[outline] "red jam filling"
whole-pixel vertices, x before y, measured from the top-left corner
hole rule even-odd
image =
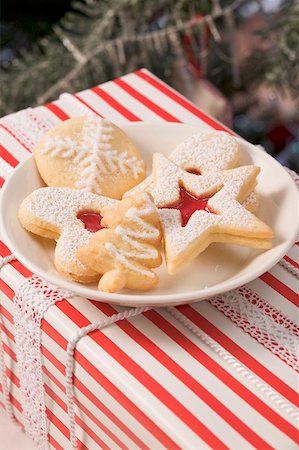
[[[214,212],[208,208],[208,202],[211,197],[202,198],[198,198],[193,195],[185,190],[182,186],[180,189],[180,199],[178,203],[170,206],[165,206],[164,208],[172,209],[176,209],[180,211],[182,220],[182,226],[185,227],[193,213],[198,210],[203,210],[209,213],[213,213]]]
[[[186,171],[191,174],[197,175],[201,175],[201,174],[200,170],[199,170],[195,168],[189,168],[191,169],[187,169]]]
[[[98,231],[104,227],[101,226],[101,222],[102,216],[98,213],[86,211],[85,211],[78,213],[77,217],[84,225],[85,229],[86,229],[91,232],[94,233]]]

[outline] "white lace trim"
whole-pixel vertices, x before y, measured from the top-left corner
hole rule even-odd
[[[14,311],[15,333],[19,371],[24,423],[26,431],[38,448],[43,450],[48,448],[47,423],[42,372],[41,353],[41,321],[48,308],[64,298],[71,298],[73,294],[66,291],[59,290],[34,276],[22,283],[14,300]],[[298,327],[293,322],[245,286],[235,291],[210,300],[211,304],[221,311],[245,331],[292,367],[298,369]],[[243,365],[221,346],[201,330],[175,308],[169,307],[168,312],[195,334],[224,361],[231,366],[292,418],[299,418],[299,412],[279,394]],[[73,449],[77,449],[77,440],[75,432],[74,393],[73,385],[74,351],[79,340],[95,329],[102,329],[120,320],[138,315],[151,308],[135,308],[112,316],[80,329],[71,339],[67,348],[66,381],[67,402],[70,425],[70,438]],[[0,124],[12,134],[19,142],[32,151],[43,134],[54,125],[50,120],[46,119],[34,110],[30,108],[1,118]],[[0,332],[0,380],[3,387],[3,395],[4,405],[10,418],[14,421],[14,414],[9,397],[10,393],[5,371],[4,351]],[[95,115],[91,110],[70,94],[63,94],[60,98],[68,102],[84,115],[91,116]],[[298,269],[283,259],[280,264],[298,278]],[[15,259],[12,254],[0,260],[0,268]],[[299,187],[299,176],[294,172],[286,169],[295,182]]]
[[[3,330],[2,332],[2,327],[0,327],[0,382],[2,386],[2,397],[5,410],[8,416],[11,421],[16,422],[16,419],[13,411],[12,404],[10,401],[10,393],[8,383],[7,384],[6,368],[4,356],[4,352],[2,336]],[[2,317],[0,314],[0,325],[3,325],[2,321]]]
[[[82,338],[95,330],[101,330],[112,324],[125,319],[136,316],[151,309],[150,307],[141,307],[137,308],[133,308],[100,320],[78,330],[70,340],[67,347],[67,356],[65,377],[68,413],[69,417],[70,439],[73,450],[77,450],[77,440],[75,428],[75,420],[74,397],[73,375],[74,369],[74,352],[77,345],[81,338]]]
[[[0,124],[6,129],[22,144],[28,149],[32,151],[37,143],[41,138],[43,134],[47,131],[55,124],[50,121],[46,119],[39,114],[33,108],[30,108],[8,115],[4,117],[0,120]]]
[[[48,449],[47,420],[44,396],[41,355],[41,321],[49,307],[64,298],[72,296],[70,292],[61,290],[57,291],[55,287],[44,282],[34,275],[22,284],[14,298],[14,313],[13,311],[15,332],[16,350],[20,379],[20,392],[23,411],[23,419],[26,432],[40,450]]]
[[[74,296],[71,292],[60,290],[44,282],[35,275],[23,283],[14,299],[14,314],[17,357],[20,376],[20,389],[23,411],[23,418],[26,432],[31,438],[38,448],[44,450],[48,449],[48,431],[43,382],[41,356],[41,321],[47,309],[57,301]],[[292,366],[295,364],[296,346],[295,338],[299,335],[298,327],[293,322],[245,286],[231,292],[209,300],[210,302],[260,342],[276,354],[272,347],[273,339],[275,339],[274,349],[279,348],[279,356]],[[224,361],[229,364],[243,377],[251,383],[293,419],[298,419],[299,415],[298,411],[276,391],[243,365],[221,346],[195,325],[174,307],[168,307],[168,312],[196,335]],[[73,377],[74,365],[74,351],[80,339],[96,329],[102,329],[120,320],[138,315],[151,308],[144,307],[128,310],[96,322],[80,329],[70,340],[67,349],[67,358],[65,379],[70,432],[70,440],[73,450],[77,449],[77,439],[75,429],[75,415]],[[11,419],[15,419],[9,399],[9,389],[6,381],[3,348],[0,344],[0,373],[3,386],[5,407]],[[0,268],[14,259],[12,254],[0,261]]]
[[[13,410],[12,405],[10,401],[10,394],[9,387],[7,382],[6,369],[3,344],[2,335],[3,331],[1,326],[0,328],[0,382],[2,386],[2,395],[4,407],[7,414],[11,421],[15,422],[16,421]],[[0,270],[7,264],[16,259],[12,254],[5,257],[1,258],[0,263]],[[0,321],[1,325],[3,325],[2,321],[2,317],[0,313]]]
[[[167,310],[174,318],[180,322],[193,333],[212,350],[225,362],[230,365],[244,378],[255,386],[259,391],[265,395],[275,404],[284,410],[284,412],[288,414],[291,419],[298,420],[299,418],[299,412],[293,405],[286,400],[276,391],[252,372],[248,368],[242,364],[220,345],[199,328],[179,311],[174,307],[168,307]]]
[[[23,420],[26,433],[32,440],[39,450],[45,450],[49,449],[48,436],[48,430],[42,370],[41,351],[41,321],[49,307],[64,299],[74,297],[71,292],[59,289],[45,282],[34,275],[22,284],[14,298],[14,318],[16,353],[20,377],[20,393],[23,412]],[[70,441],[73,449],[77,450],[77,440],[75,428],[74,392],[73,381],[74,361],[73,354],[80,339],[96,329],[100,330],[118,321],[138,315],[150,309],[145,307],[130,309],[98,321],[80,329],[70,340],[67,347],[67,357],[65,379],[70,432]],[[3,345],[0,340],[0,378],[3,388],[5,408],[11,420],[15,420],[9,396],[9,389],[6,379]],[[15,259],[12,254],[1,260],[0,267]]]
[[[290,319],[264,299],[254,292],[247,286],[243,286],[233,291],[231,291],[220,296],[217,296],[208,300],[210,304],[226,315],[229,319],[286,363],[295,370],[299,370],[298,352],[299,346],[299,327]]]

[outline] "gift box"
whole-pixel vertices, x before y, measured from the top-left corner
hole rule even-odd
[[[295,322],[298,280],[298,244],[294,245],[280,263],[256,280],[231,292],[190,305],[153,309],[137,309],[118,307],[56,291],[37,277],[19,262],[9,258],[10,250],[2,243],[0,249],[2,264],[0,285],[2,346],[4,358],[1,385],[1,403],[29,433],[39,448],[67,449],[71,446],[88,449],[181,449],[188,450],[209,448],[252,449],[268,449],[272,448],[295,449],[298,442],[297,422],[298,416],[297,378],[298,362],[297,353],[299,329]],[[28,157],[39,137],[53,125],[72,116],[95,114],[107,117],[120,126],[128,121],[160,121],[181,122],[221,130],[225,128],[145,69],[74,95],[63,94],[58,101],[36,108],[15,113],[0,120],[0,179],[2,183],[17,164]],[[20,354],[21,330],[13,318],[21,317],[15,292],[27,296],[30,306],[33,299],[44,305],[43,318],[25,312],[28,348],[23,342],[24,359]],[[39,348],[43,391],[36,393],[39,371],[37,352]],[[32,411],[33,397],[45,402],[45,419],[42,408]],[[30,337],[40,326],[40,345],[34,346]],[[27,377],[27,396],[20,386],[20,380],[24,380],[24,371]],[[73,431],[70,404],[74,405],[75,428]],[[35,350],[30,354],[31,343]],[[69,350],[72,343],[74,354]]]

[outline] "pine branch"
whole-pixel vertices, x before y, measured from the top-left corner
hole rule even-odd
[[[291,1],[287,1],[277,16],[272,19],[268,26],[270,28],[265,32],[259,34],[266,40],[270,40],[270,46],[265,50],[258,49],[254,50],[246,62],[244,69],[244,80],[248,85],[253,84],[263,79],[269,84],[279,89],[286,89],[290,91],[293,96],[297,98],[299,94],[299,2],[295,0]]]
[[[201,66],[208,66],[207,62],[219,49],[227,21],[231,29],[235,26],[233,22],[240,6],[246,4],[250,0],[178,0],[115,0],[112,9],[110,0],[76,0],[72,6],[72,11],[68,12],[53,29],[53,33],[39,42],[35,47],[0,72],[0,82],[3,87],[0,102],[0,115],[55,99],[64,91],[72,92],[84,89],[145,66],[167,81],[173,70],[174,62],[179,61],[180,70],[184,70],[186,59],[183,38],[188,31],[195,49],[195,53]],[[280,27],[280,31],[284,30],[280,42],[261,62],[267,78],[274,82],[284,83],[287,87],[292,87],[294,76],[290,77],[298,67],[298,54],[294,53],[298,45],[298,36],[295,31],[298,26],[298,2],[293,1],[292,9],[288,4],[286,20]],[[234,77],[239,77],[234,57],[234,49],[231,45],[231,53],[228,57],[229,64],[225,66],[218,58],[217,67],[219,71],[224,71],[228,65]],[[208,47],[202,46],[205,26],[211,31],[212,37]],[[287,30],[290,22],[292,30]],[[263,78],[263,72],[258,77]]]

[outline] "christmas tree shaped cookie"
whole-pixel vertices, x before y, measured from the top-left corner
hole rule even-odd
[[[151,192],[159,212],[163,234],[167,266],[169,273],[175,273],[183,265],[194,258],[203,251],[213,242],[227,242],[251,247],[267,249],[271,247],[272,230],[249,211],[241,204],[254,189],[259,168],[252,166],[242,166],[238,168],[220,171],[208,172],[202,175],[187,172],[161,154],[155,154],[153,160],[153,188]]]
[[[81,262],[100,274],[103,274],[98,286],[100,290],[107,292],[115,292],[125,287],[137,290],[146,290],[154,288],[158,282],[158,277],[152,269],[161,265],[162,260],[158,247],[161,241],[160,223],[157,210],[150,195],[142,192],[133,198],[124,199],[115,206],[104,208],[100,211],[103,217],[100,225],[107,227],[95,233],[86,245],[77,250],[77,256]]]
[[[125,192],[140,183],[145,178],[145,165],[139,151],[124,132],[106,119],[102,119],[96,116],[71,118],[59,124],[47,132],[42,138],[35,149],[34,154],[37,165],[42,178],[48,186],[57,187],[67,187],[80,189],[116,199],[120,199]]]

